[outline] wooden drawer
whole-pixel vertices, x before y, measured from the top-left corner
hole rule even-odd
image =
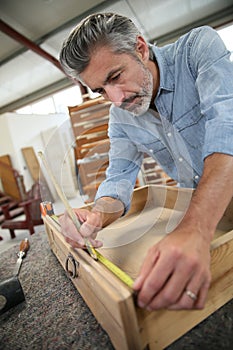
[[[115,348],[120,350],[125,349],[143,349],[147,346],[151,349],[161,349],[169,345],[228,301],[233,297],[233,200],[228,207],[217,229],[211,247],[211,261],[212,281],[206,305],[203,310],[187,311],[175,311],[163,310],[150,312],[139,308],[135,305],[133,292],[104,266],[98,261],[94,261],[85,251],[72,249],[60,232],[60,227],[49,217],[43,218],[51,247],[64,269],[72,271],[72,281],[101,325],[107,332]],[[178,223],[187,207],[192,195],[193,190],[152,185],[135,189],[131,207],[128,214],[100,232],[98,238],[103,240],[104,248],[98,249],[101,253],[133,278],[137,276],[142,262],[149,247],[160,239]]]

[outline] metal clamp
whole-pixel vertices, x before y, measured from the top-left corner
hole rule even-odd
[[[69,253],[66,259],[65,268],[66,271],[70,278],[73,278],[78,277],[79,274],[78,273],[79,262],[76,261],[72,255],[72,254]],[[71,264],[72,270],[73,271],[69,270],[69,263]]]

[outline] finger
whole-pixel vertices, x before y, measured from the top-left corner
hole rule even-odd
[[[167,308],[172,305],[176,304],[182,296],[184,290],[186,286],[189,282],[193,275],[192,269],[190,265],[184,263],[180,263],[174,270],[166,281],[163,286],[159,291],[153,298],[148,306],[148,309],[154,310],[156,309]]]
[[[78,209],[73,209],[73,210],[78,218],[78,220],[79,220],[81,224],[86,220],[87,213],[86,213],[87,211],[86,210],[82,210],[82,211]]]
[[[90,237],[94,239],[96,238],[97,233],[101,228],[101,224],[99,215],[96,214],[88,211],[85,212],[86,216],[85,221],[80,228],[80,233],[85,237]]]
[[[59,221],[61,225],[62,233],[67,240],[68,238],[70,243],[71,241],[75,242],[81,247],[85,246],[84,245],[84,240],[81,235],[77,230],[75,226],[72,221],[67,214],[65,214],[59,218]],[[74,246],[74,243],[71,245]]]
[[[195,305],[195,308],[198,309],[202,309],[204,308],[208,293],[208,292],[210,285],[210,277],[203,285],[199,293],[199,296],[197,301]]]
[[[152,268],[148,275],[145,279],[141,288],[138,294],[138,302],[139,306],[144,307],[150,305],[151,303],[157,295],[162,290],[164,286],[170,278],[174,271],[175,261],[175,256],[171,257],[169,254],[163,255],[160,254],[155,264]]]
[[[81,243],[80,241],[78,242],[73,240],[68,237],[65,237],[66,242],[70,244],[73,248],[85,249],[86,247],[84,239]],[[103,244],[102,242],[98,240],[94,240],[90,239],[90,241],[93,247],[96,248],[100,248]]]
[[[188,286],[184,289],[182,294],[178,302],[173,305],[171,305],[170,309],[176,310],[183,309],[199,309],[204,307],[204,305],[208,291],[209,285],[209,278],[199,273],[199,274],[194,276],[187,285]]]
[[[85,244],[83,239],[83,242],[78,242],[73,240],[67,236],[65,238],[66,242],[70,244],[73,248],[83,248],[81,249],[85,248]]]
[[[84,222],[80,228],[80,232],[83,237],[95,239],[99,230],[102,229],[99,226],[93,225],[86,221],[87,222]]]
[[[103,242],[99,241],[100,240],[95,240],[90,238],[89,240],[93,247],[95,248],[99,248],[103,246]]]
[[[142,286],[145,280],[149,274],[159,257],[159,251],[154,251],[154,254],[150,253],[150,250],[148,254],[148,255],[144,261],[141,268],[140,272],[138,276],[134,282],[133,287],[134,290],[137,291],[142,288]]]
[[[82,236],[86,238],[90,238],[95,239],[97,235],[97,228],[95,226],[91,225],[86,222],[85,223],[84,222],[80,228],[80,232]]]
[[[190,288],[184,290],[181,297],[178,302],[173,304],[168,307],[167,308],[171,310],[185,310],[195,309],[195,305],[198,298],[198,292],[193,292]]]

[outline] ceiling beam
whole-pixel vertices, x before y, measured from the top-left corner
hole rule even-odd
[[[40,45],[42,44],[47,40],[60,32],[68,28],[73,27],[78,23],[84,18],[92,13],[96,12],[100,12],[105,10],[106,6],[111,5],[117,2],[122,1],[120,0],[104,0],[99,4],[81,14],[66,22],[61,25],[53,30],[49,32],[37,39],[33,41],[35,45],[39,46]],[[24,46],[0,61],[0,66],[5,64],[15,58],[22,54],[28,50],[28,48]]]
[[[54,57],[40,47],[35,44],[35,43],[24,36],[11,27],[6,23],[0,19],[0,30],[4,33],[23,45],[37,54],[41,56],[52,63],[55,66],[64,73],[64,72],[59,61]]]

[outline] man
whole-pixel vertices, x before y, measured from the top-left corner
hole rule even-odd
[[[133,285],[138,294],[138,305],[151,310],[163,308],[178,309],[203,309],[210,283],[210,243],[217,225],[233,195],[233,81],[230,77],[233,73],[233,68],[229,58],[229,53],[216,32],[208,27],[197,28],[180,38],[176,43],[160,48],[148,45],[131,20],[120,15],[109,13],[99,13],[87,17],[75,28],[64,43],[60,56],[61,64],[69,75],[113,102],[110,113],[109,132],[111,147],[109,156],[110,162],[106,179],[98,189],[95,204],[92,211],[75,210],[82,225],[79,233],[65,214],[61,220],[62,228],[67,240],[75,247],[84,247],[84,237],[88,237],[95,247],[100,247],[102,243],[95,239],[98,231],[124,214],[129,208],[131,196],[144,152],[148,152],[180,186],[197,188],[182,220],[174,230],[157,244],[151,247],[145,259],[138,277]]]

